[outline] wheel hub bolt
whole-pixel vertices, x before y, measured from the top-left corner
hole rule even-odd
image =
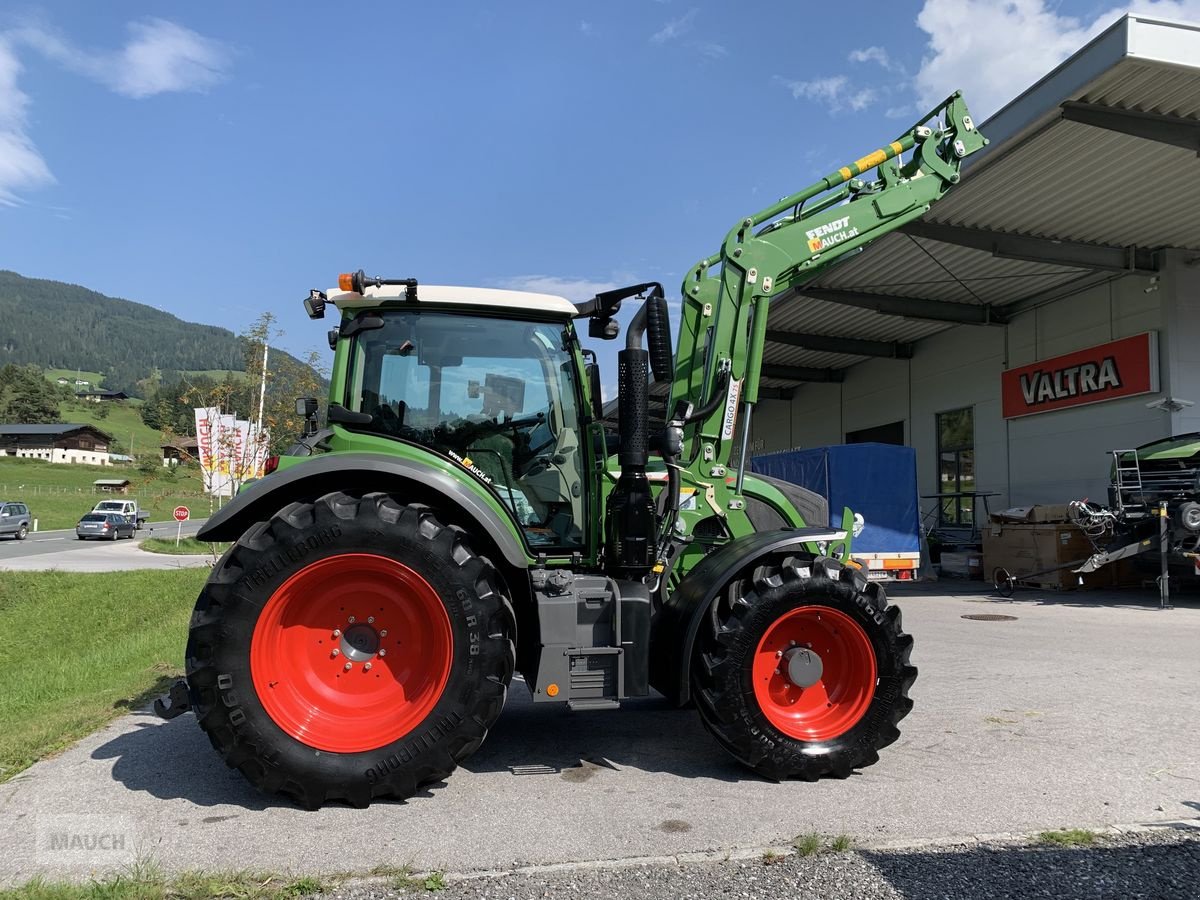
[[[349,671],[352,667],[352,663],[350,662],[346,662],[344,666],[344,671]]]
[[[334,629],[332,633],[332,638],[340,638],[342,633],[340,629]]]
[[[385,629],[384,629],[379,632],[379,636],[382,638],[387,637],[388,633],[389,632]]]
[[[364,672],[369,671],[372,667],[372,663],[369,662],[364,665]]]
[[[340,650],[336,648],[331,651],[331,656],[336,657],[340,655]]]
[[[354,616],[350,616],[348,617],[348,621],[351,625],[352,624],[356,622],[356,618]]]
[[[369,616],[367,622],[368,620],[368,624],[373,624],[375,620],[374,616]]]
[[[378,656],[382,658],[382,657],[386,657],[387,653],[386,649],[380,649],[378,652]]]

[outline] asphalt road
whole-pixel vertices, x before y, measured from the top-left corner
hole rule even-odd
[[[149,537],[174,538],[178,524],[171,521],[148,523],[136,533],[133,540],[125,539],[114,542],[77,539],[74,528],[32,533],[23,541],[8,538],[0,539],[0,570],[30,570],[55,569],[70,571],[110,571],[135,568],[171,568],[180,565],[180,559],[139,550],[136,544]],[[182,523],[182,536],[194,535],[207,519],[197,519]],[[197,558],[189,558],[183,564],[194,565]]]
[[[910,592],[900,598],[906,627],[916,638],[916,707],[879,763],[843,781],[768,783],[738,766],[706,735],[693,709],[673,709],[659,698],[630,702],[623,711],[582,713],[532,703],[524,686],[514,682],[507,707],[484,747],[447,781],[404,804],[379,803],[364,811],[335,806],[311,813],[257,793],[220,761],[190,714],[166,723],[144,713],[130,715],[0,786],[0,881],[115,870],[139,857],[153,859],[169,870],[243,868],[295,873],[366,872],[379,864],[461,872],[616,859],[761,852],[808,832],[852,835],[861,847],[1077,827],[1195,820],[1200,811],[1200,753],[1196,752],[1196,716],[1200,701],[1200,601],[1182,599],[1174,611],[1158,612],[1153,594],[1021,594],[1012,602]],[[54,835],[110,835],[110,850],[52,846]],[[1012,615],[1013,621],[974,621],[961,617],[980,613]]]

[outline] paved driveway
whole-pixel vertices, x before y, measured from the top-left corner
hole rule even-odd
[[[768,783],[729,761],[701,727],[694,710],[674,710],[657,698],[634,702],[621,712],[574,713],[530,703],[525,686],[514,683],[508,706],[484,748],[447,782],[404,804],[382,803],[364,811],[334,806],[311,814],[256,794],[221,763],[189,715],[165,724],[144,713],[125,717],[51,761],[44,761],[0,789],[0,881],[43,873],[76,875],[124,865],[136,856],[151,857],[169,869],[242,867],[293,872],[364,871],[383,863],[460,872],[531,864],[733,850],[785,842],[801,832],[846,833],[867,844],[1035,830],[1191,819],[1200,815],[1200,754],[1197,750],[1200,690],[1200,603],[1186,601],[1173,611],[1159,612],[1150,593],[1121,598],[1094,593],[1055,596],[1023,593],[1011,604],[945,594],[901,596],[907,629],[917,637],[916,711],[903,723],[903,739],[883,753],[881,762],[843,781]],[[961,616],[987,612],[1017,616],[1011,621],[979,622]]]
[[[194,535],[206,519],[188,521],[180,528],[173,522],[151,523],[136,533],[133,540],[123,539],[115,542],[77,539],[74,529],[31,533],[25,541],[0,540],[0,571],[26,571],[53,570],[78,572],[99,572],[138,569],[164,569],[205,565],[211,565],[211,558],[199,556],[157,554],[140,550],[137,545],[150,536],[173,540],[178,531],[183,537]]]

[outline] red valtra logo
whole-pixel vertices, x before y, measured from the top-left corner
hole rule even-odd
[[[1153,392],[1158,390],[1158,367],[1156,333],[1141,334],[1002,372],[1003,417],[1011,418]]]

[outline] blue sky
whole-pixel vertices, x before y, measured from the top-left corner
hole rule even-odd
[[[325,323],[309,323],[299,305],[309,287],[327,287],[346,268],[440,283],[532,288],[581,298],[616,283],[660,279],[675,296],[683,271],[715,248],[732,222],[889,139],[935,100],[961,86],[980,120],[1084,43],[1122,11],[1111,3],[959,0],[907,0],[845,4],[658,2],[399,3],[81,2],[26,4],[15,0],[0,15],[0,268],[66,281],[154,305],[188,319],[242,330],[264,309],[277,313],[291,351],[322,347]],[[1134,4],[1167,17],[1200,19],[1200,0]]]

